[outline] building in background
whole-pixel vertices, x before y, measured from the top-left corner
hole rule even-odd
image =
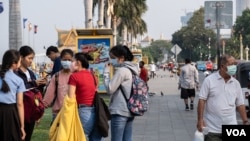
[[[187,26],[187,24],[190,19],[193,15],[193,12],[187,12],[185,16],[181,16],[181,22],[183,27],[186,26]]]
[[[236,16],[241,16],[243,11],[247,8],[250,8],[250,0],[236,0]]]
[[[151,43],[153,40],[151,37],[147,36],[142,40],[141,39],[140,46],[143,48],[145,48],[151,45]]]

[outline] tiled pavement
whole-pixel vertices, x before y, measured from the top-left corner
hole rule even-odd
[[[157,75],[154,79],[150,79],[149,82],[150,92],[156,93],[155,96],[150,97],[150,107],[149,111],[145,113],[145,115],[140,117],[136,117],[133,127],[133,141],[192,141],[194,133],[196,129],[196,108],[197,98],[195,101],[194,111],[185,111],[185,106],[183,100],[180,99],[179,92],[177,88],[178,77],[170,77],[169,72],[160,70],[156,72],[158,76]],[[109,137],[104,140],[109,141],[111,137]],[[165,95],[161,97],[161,91]]]

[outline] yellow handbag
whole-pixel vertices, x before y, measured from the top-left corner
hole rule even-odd
[[[76,99],[74,98],[70,98],[66,95],[64,99],[64,102],[62,107],[60,111],[53,122],[53,123],[49,131],[49,137],[50,141],[86,141],[86,139],[81,122],[79,117]]]

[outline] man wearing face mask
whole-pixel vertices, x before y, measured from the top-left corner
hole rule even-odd
[[[233,76],[236,72],[237,68],[235,64],[235,58],[229,55],[225,55],[221,57],[220,68],[218,72],[210,74],[204,81],[201,87],[199,96],[198,109],[198,117],[197,128],[201,133],[204,128],[208,129],[208,133],[205,137],[205,141],[222,141],[222,125],[237,125],[236,112],[236,108],[240,115],[242,120],[242,124],[248,124],[248,120],[245,109],[244,100],[240,84]]]

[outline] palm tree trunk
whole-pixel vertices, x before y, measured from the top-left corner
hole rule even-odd
[[[9,0],[9,48],[11,49],[15,49],[17,50],[20,46],[21,48],[22,42],[21,25],[21,21],[20,4],[20,0]]]
[[[127,27],[125,26],[122,33],[122,37],[123,41],[122,40],[123,44],[123,45],[127,45],[127,33],[128,35]]]
[[[114,43],[114,47],[117,43],[117,18],[118,17],[114,16],[112,21],[113,23],[113,33]]]
[[[114,4],[114,1],[112,0],[106,0],[105,3],[106,8],[105,9],[105,27],[107,28],[111,28],[112,15],[114,14],[113,8]]]
[[[85,14],[85,28],[90,29],[88,28],[93,28],[93,17],[92,13],[93,5],[93,0],[84,0]]]
[[[98,26],[99,28],[103,28],[104,22],[103,24],[104,16],[104,0],[99,0],[98,3]]]

